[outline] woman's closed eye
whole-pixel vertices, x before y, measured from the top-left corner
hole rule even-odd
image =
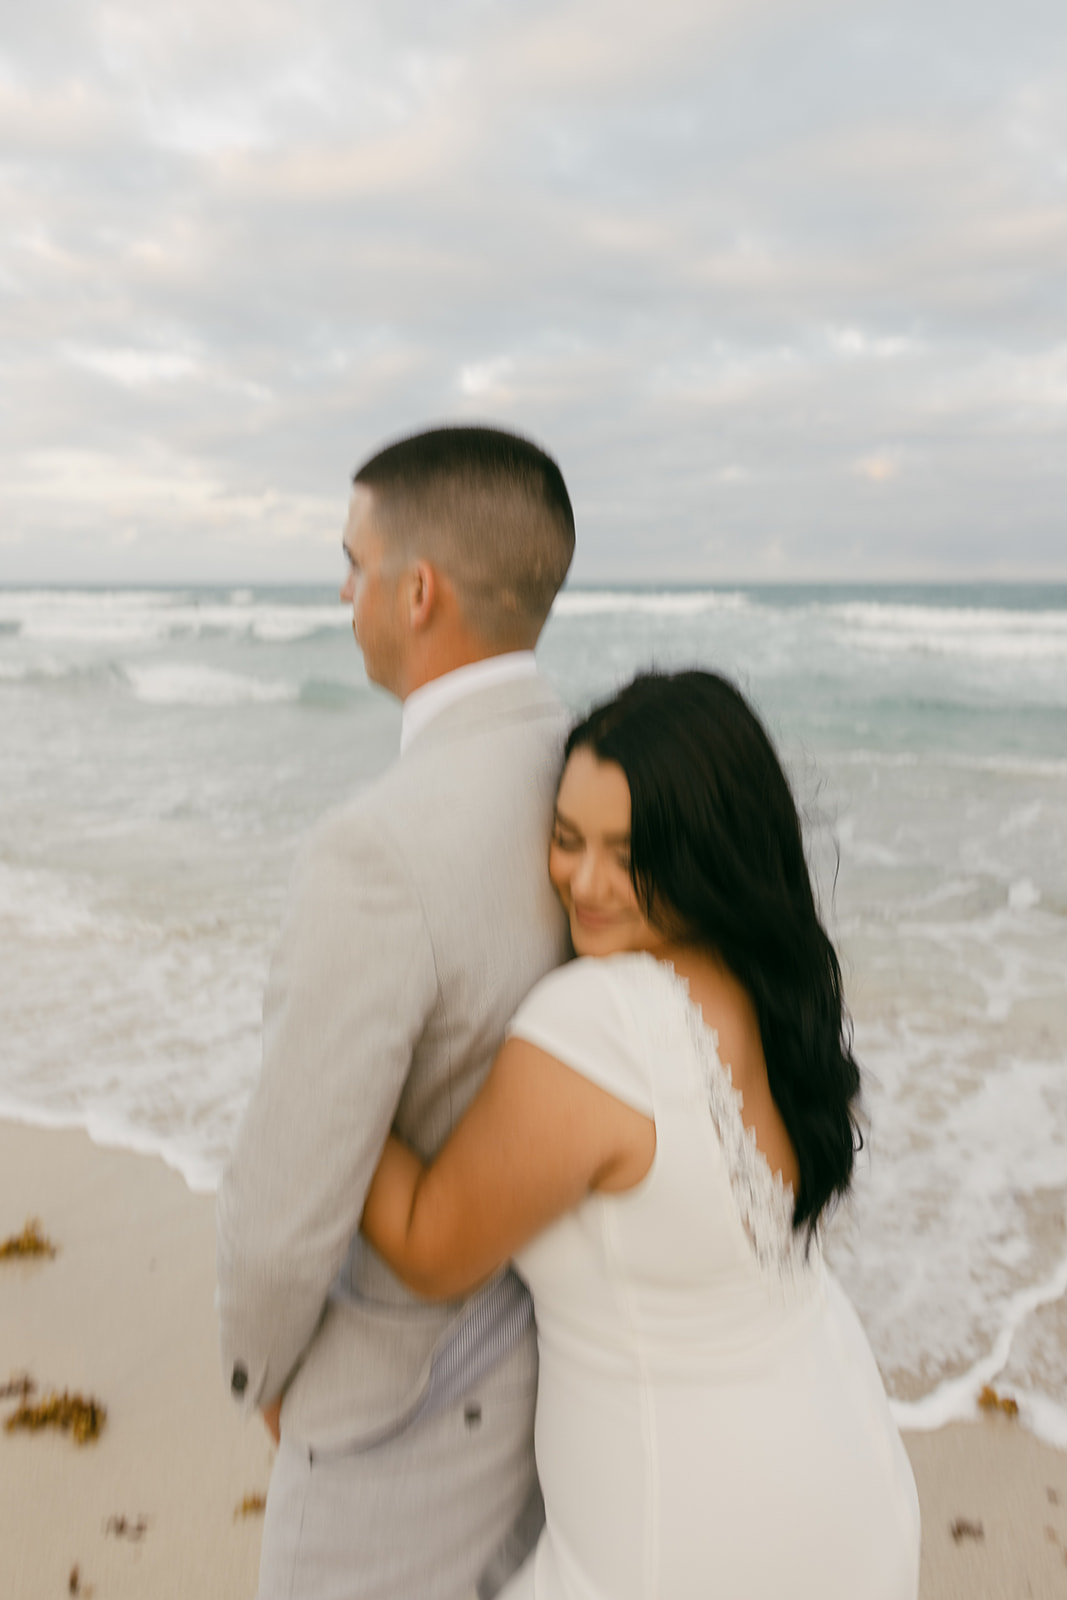
[[[553,826],[552,835],[552,843],[557,847],[566,851],[576,851],[582,848],[584,842],[579,834],[563,825],[557,820]]]

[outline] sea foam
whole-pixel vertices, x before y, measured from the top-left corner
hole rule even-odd
[[[60,591],[0,591],[0,621],[23,639],[34,643],[125,646],[161,643],[171,639],[193,639],[216,633],[278,643],[300,641],[321,632],[343,631],[351,627],[351,612],[340,604],[287,603],[273,598],[252,598],[249,591],[238,602],[184,591],[118,591],[95,593]]]
[[[131,666],[126,669],[135,697],[147,704],[216,706],[293,701],[299,698],[299,690],[290,683],[267,681],[204,666],[165,662],[147,666]]]
[[[751,602],[744,594],[709,590],[637,593],[630,591],[565,590],[558,597],[553,608],[553,615],[562,618],[575,618],[641,614],[654,617],[695,617],[723,611],[734,612],[749,609]]]

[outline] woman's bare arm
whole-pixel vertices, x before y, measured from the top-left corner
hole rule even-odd
[[[593,1190],[622,1190],[634,1186],[649,1171],[655,1150],[654,1122],[525,1040],[511,1039],[500,1052],[483,1089],[432,1164],[426,1166],[395,1137],[388,1141],[365,1202],[361,1229],[378,1252],[408,1287],[431,1299],[459,1296],[491,1276],[517,1249]]]

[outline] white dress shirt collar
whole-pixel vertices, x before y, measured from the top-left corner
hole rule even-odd
[[[403,703],[400,748],[402,754],[429,723],[447,707],[473,693],[507,682],[536,675],[537,669],[534,653],[528,650],[498,655],[461,667],[432,680],[411,693]]]

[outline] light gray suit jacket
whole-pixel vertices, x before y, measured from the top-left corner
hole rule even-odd
[[[247,1408],[267,1404],[286,1388],[282,1433],[319,1450],[350,1450],[386,1437],[419,1406],[434,1356],[463,1310],[461,1304],[431,1305],[416,1300],[357,1237],[363,1199],[391,1126],[425,1158],[437,1152],[483,1080],[512,1013],[535,982],[568,954],[565,920],[547,878],[547,838],[567,716],[544,680],[534,676],[477,691],[442,711],[387,774],[321,821],[298,860],[264,1002],[263,1066],[217,1198],[218,1299],[224,1372],[248,1375],[240,1397]]]

